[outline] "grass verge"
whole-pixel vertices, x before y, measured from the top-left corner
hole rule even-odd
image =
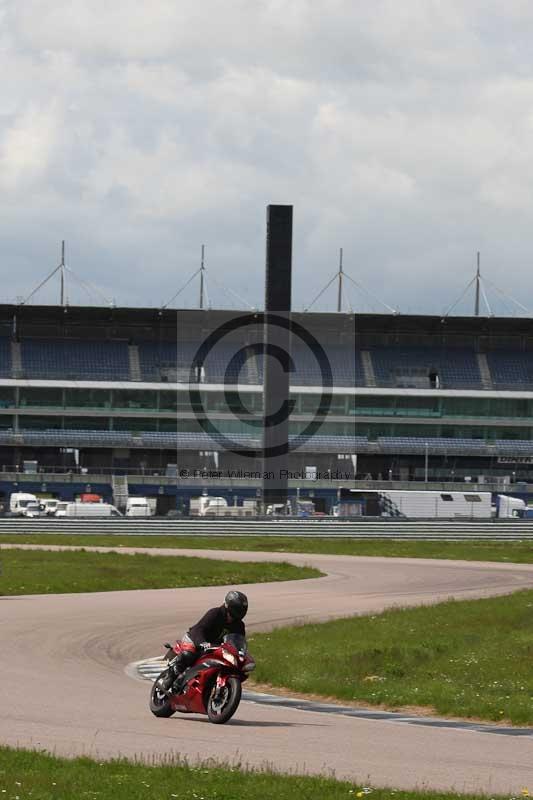
[[[165,536],[149,535],[145,536],[109,535],[25,534],[0,535],[0,543],[55,544],[86,546],[129,546],[146,547],[223,549],[240,551],[293,552],[363,556],[375,556],[511,562],[516,563],[533,563],[533,547],[529,541],[489,542],[427,542],[417,541],[336,539],[301,537],[271,537],[259,536],[241,537]]]
[[[435,606],[390,610],[380,614],[275,630],[267,634],[255,634],[250,639],[250,649],[258,663],[252,680],[306,694],[310,693],[346,701],[359,701],[388,708],[423,707],[442,715],[496,721],[505,720],[515,724],[533,724],[533,591],[527,590],[509,596],[472,601],[449,601]]]
[[[464,800],[473,800],[482,796],[421,791],[411,792],[367,787],[323,777],[299,776],[285,776],[266,771],[250,771],[207,765],[192,767],[177,762],[161,766],[149,766],[123,761],[98,762],[83,758],[68,760],[30,751],[16,750],[0,747],[0,793],[7,798],[39,800],[62,800],[66,798],[97,798],[103,800],[145,800],[149,797],[164,800],[173,798],[207,800],[235,800],[240,797],[249,800],[308,800],[313,797],[322,800],[345,800],[370,794],[377,800],[449,800],[460,797]]]
[[[7,595],[109,591],[118,590],[173,588],[282,581],[322,576],[318,570],[281,563],[241,563],[189,557],[184,557],[179,560],[140,554],[98,553],[83,551],[27,551],[15,549],[0,551],[0,596]]]

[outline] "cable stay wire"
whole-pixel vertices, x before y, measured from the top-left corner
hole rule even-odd
[[[344,291],[346,301],[349,311],[349,313],[353,314],[354,313],[355,303],[352,305],[350,292],[345,288],[345,293]]]
[[[38,286],[33,289],[28,296],[19,303],[20,305],[24,305],[28,304],[35,294],[52,279],[55,274],[65,266],[61,263],[51,271],[44,279],[38,285]]]
[[[254,307],[250,303],[243,298],[236,292],[229,287],[227,287],[219,283],[209,272],[209,281],[214,284],[217,288],[223,292],[228,295],[233,295],[238,301],[246,306],[252,311]],[[208,273],[206,269],[205,272],[206,278]]]
[[[503,297],[511,301],[529,315],[531,315],[531,309],[526,307],[518,301],[511,295],[507,293],[502,290],[491,281],[483,276],[480,281],[487,283],[496,291]]]
[[[398,310],[392,307],[373,294],[363,286],[356,281],[348,274],[344,272],[344,277],[351,281],[359,290],[369,296],[369,297],[380,305],[386,308],[387,310],[396,315],[400,313]]]
[[[338,273],[336,273],[327,284],[315,298],[310,305],[306,308],[304,308],[304,313],[308,312],[315,304],[329,287],[338,277]],[[346,273],[345,276],[346,278]]]
[[[515,317],[517,313],[516,309],[511,306],[504,297],[500,297],[499,299],[500,303],[502,303],[504,307],[506,312],[511,316]],[[496,314],[492,314],[493,317]]]
[[[443,318],[447,318],[453,310],[461,301],[464,297],[470,288],[476,281],[476,276],[469,282],[458,299],[448,309],[443,315]]]
[[[399,314],[400,312],[376,296],[357,281],[343,269],[343,248],[340,248],[339,256],[339,266],[338,270],[308,306],[303,309],[304,313],[310,310],[337,279],[339,283],[339,295],[337,307],[337,311],[342,311],[343,294],[342,289],[343,286],[342,281],[344,277],[351,282],[357,289],[372,300],[372,302],[386,309],[393,314]],[[353,308],[350,306],[351,313],[355,313]]]
[[[483,282],[484,281],[480,280],[480,288],[489,316],[492,316],[492,310],[490,305],[488,299],[484,286]]]
[[[211,309],[211,305],[207,276],[207,272],[204,268],[204,291],[206,302],[206,307],[207,309]]]
[[[189,285],[194,279],[202,270],[201,266],[193,273],[187,281],[172,297],[169,301],[161,306],[161,309],[166,309]]]
[[[89,282],[87,282],[82,279],[70,268],[66,265],[64,265],[64,269],[69,273],[90,296],[91,291],[97,296],[104,300],[105,303],[111,307],[114,307],[114,302],[108,298],[99,289]]]
[[[475,316],[479,316],[479,297],[480,293],[486,307],[488,316],[494,316],[486,288],[489,287],[499,295],[505,309],[509,313],[515,317],[517,312],[510,308],[507,301],[509,301],[528,315],[532,315],[531,310],[515,299],[513,296],[499,288],[495,283],[481,274],[480,267],[480,254],[478,251],[477,256],[477,268],[476,273],[472,279],[467,285],[455,303],[444,313],[443,318],[447,318],[451,313],[463,299],[470,288],[476,283],[476,305]]]

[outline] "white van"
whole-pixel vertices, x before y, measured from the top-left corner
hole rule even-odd
[[[65,501],[59,501],[57,505],[56,510],[54,516],[59,517],[65,517],[66,515],[66,510],[69,503]]]
[[[126,510],[126,516],[137,517],[148,517],[152,515],[152,510],[146,497],[129,497],[127,501]]]
[[[113,505],[105,503],[78,503],[74,502],[64,504],[59,502],[56,516],[63,516],[69,518],[75,517],[82,518],[98,518],[123,516]]]
[[[36,495],[23,492],[16,492],[11,494],[9,504],[9,509],[10,513],[19,516],[27,516],[26,511],[29,504],[32,504],[32,516],[35,516],[34,512],[34,504],[39,504]]]
[[[57,499],[47,498],[39,500],[40,504],[42,510],[44,514],[48,516],[55,515],[56,513],[59,502]]]
[[[41,516],[42,510],[40,503],[36,501],[37,502],[30,501],[23,510],[23,514],[22,515],[26,518],[33,518]]]

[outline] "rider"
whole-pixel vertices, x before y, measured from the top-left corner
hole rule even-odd
[[[184,673],[194,662],[199,654],[210,646],[220,644],[224,636],[231,633],[239,634],[245,637],[245,627],[243,619],[248,609],[248,599],[244,593],[233,590],[227,593],[223,605],[208,610],[197,623],[190,627],[181,640],[181,652],[169,665],[169,676],[165,681],[167,690],[172,686],[175,691],[179,691],[181,687],[181,679]]]

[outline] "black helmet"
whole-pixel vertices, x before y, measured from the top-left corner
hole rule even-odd
[[[225,606],[230,614],[235,619],[242,620],[246,614],[248,609],[248,599],[244,593],[237,591],[229,591],[225,598]]]

